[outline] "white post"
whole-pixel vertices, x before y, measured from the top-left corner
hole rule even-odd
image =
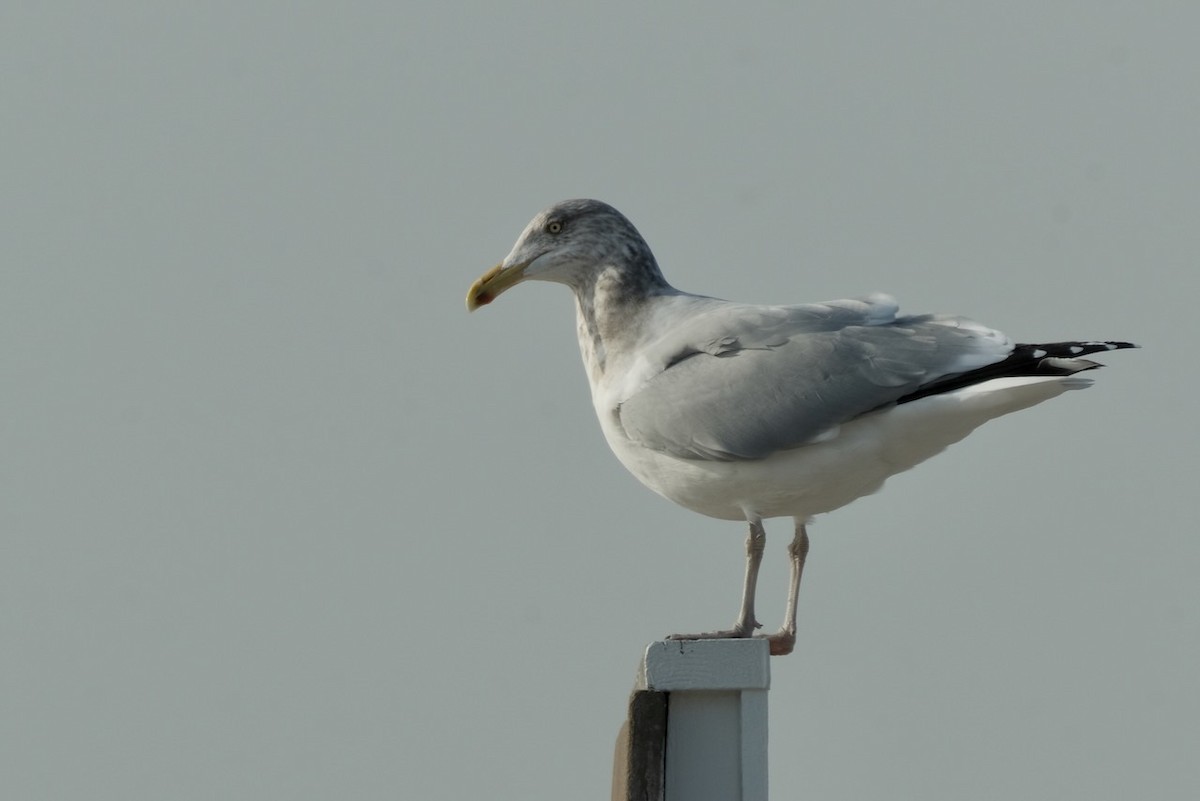
[[[643,746],[663,756],[662,797],[667,801],[767,801],[767,693],[770,681],[768,644],[763,639],[731,639],[727,640],[661,641],[650,644],[645,652],[634,693],[665,693],[666,702],[665,747],[652,745]]]

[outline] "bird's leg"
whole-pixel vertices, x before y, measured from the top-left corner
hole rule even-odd
[[[747,558],[742,600],[739,615],[734,630],[740,632],[743,637],[751,635],[761,624],[757,622],[755,615],[755,600],[758,575],[765,548],[766,539],[765,530],[760,519],[755,518],[749,521],[750,529],[746,542]]]
[[[791,574],[788,601],[783,624],[779,632],[767,636],[771,655],[785,655],[791,653],[794,647],[796,634],[796,616],[799,587],[805,562],[809,549],[809,541],[804,520],[797,519],[794,538],[788,549],[791,565]]]
[[[738,619],[733,629],[695,634],[679,634],[669,635],[668,639],[682,640],[744,638],[752,636],[754,632],[760,625],[755,618],[754,610],[757,579],[765,547],[766,537],[765,530],[759,518],[749,520],[750,530],[746,542],[747,559],[742,601]]]

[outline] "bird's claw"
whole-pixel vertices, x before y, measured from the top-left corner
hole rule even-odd
[[[688,640],[733,639],[744,639],[754,636],[754,629],[760,628],[761,624],[755,623],[752,628],[737,626],[731,629],[693,634],[670,634],[664,639],[681,641]]]

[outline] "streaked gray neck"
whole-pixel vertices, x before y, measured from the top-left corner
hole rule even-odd
[[[598,381],[608,367],[610,352],[632,352],[640,336],[642,322],[653,298],[676,291],[666,281],[647,249],[645,254],[648,258],[632,265],[608,266],[589,273],[587,282],[573,287],[577,308],[578,337],[585,366],[593,383]]]

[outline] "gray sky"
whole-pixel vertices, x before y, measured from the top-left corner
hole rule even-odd
[[[800,302],[889,290],[907,311],[962,312],[1022,339],[1110,338],[1140,340],[1145,350],[1111,355],[1096,387],[998,421],[869,498],[817,521],[803,590],[797,654],[773,662],[771,780],[774,798],[1177,799],[1200,797],[1200,636],[1194,503],[1197,379],[1182,347],[1195,341],[1200,205],[1198,7],[1180,3],[1006,3],[989,10],[932,4],[623,5],[479,4],[421,10],[374,3],[315,10],[276,2],[158,9],[141,4],[8,4],[0,15],[2,170],[0,345],[5,412],[0,423],[0,795],[12,799],[607,798],[612,744],[641,649],[659,635],[732,623],[741,581],[742,526],[692,515],[640,487],[606,450],[587,397],[568,292],[551,285],[525,285],[472,317],[462,309],[467,284],[503,256],[532,214],[562,197],[595,196],[618,206],[642,229],[672,283],[690,291],[754,302]],[[788,524],[773,520],[759,603],[768,627],[783,614]]]

